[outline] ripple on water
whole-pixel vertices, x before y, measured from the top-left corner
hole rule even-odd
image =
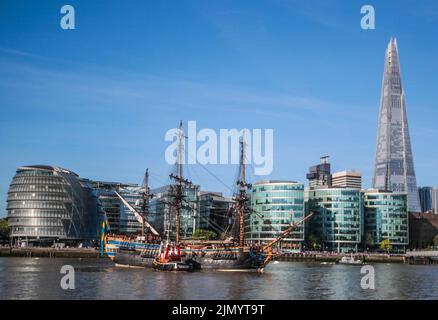
[[[317,263],[285,262],[269,265],[265,274],[247,273],[213,272],[206,271],[189,273],[167,273],[144,269],[117,268],[110,261],[102,259],[68,259],[0,258],[0,299],[221,299],[394,299],[438,299],[438,266],[412,266],[400,264],[374,264],[376,279],[376,290],[363,290],[360,285],[361,276],[359,267]],[[76,272],[76,290],[66,290],[60,289],[60,268],[66,264],[72,265]]]

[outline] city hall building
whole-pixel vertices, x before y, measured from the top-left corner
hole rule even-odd
[[[19,167],[10,185],[7,200],[8,223],[11,229],[11,239],[13,243],[20,243],[44,245],[50,245],[57,242],[70,243],[75,243],[97,239],[99,226],[102,216],[102,211],[98,200],[91,185],[86,181],[80,179],[78,175],[71,171],[58,167],[38,165]]]

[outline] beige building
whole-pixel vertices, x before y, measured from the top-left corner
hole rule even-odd
[[[332,184],[332,187],[347,188],[354,188],[361,189],[362,185],[362,177],[361,173],[354,171],[340,171],[342,172],[337,172],[332,174],[331,180]]]

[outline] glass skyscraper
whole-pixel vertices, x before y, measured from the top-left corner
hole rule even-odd
[[[255,243],[266,243],[273,240],[289,227],[292,222],[298,221],[304,218],[304,185],[300,183],[288,181],[277,181],[267,180],[255,183],[252,188],[250,195],[252,212],[246,213],[245,226],[245,234],[247,241]],[[304,239],[304,224],[301,224],[286,238],[280,243],[280,247],[284,250],[300,250]]]
[[[417,189],[413,158],[409,133],[404,91],[402,86],[397,43],[395,39],[391,39],[386,50],[385,62],[381,94],[379,119],[377,137],[375,162],[373,180],[372,184],[374,189],[389,190],[396,192],[406,192],[408,195],[408,210],[414,212],[420,212],[421,210]]]
[[[380,243],[387,238],[390,242],[394,252],[404,252],[409,241],[408,226],[407,193],[394,193],[389,191],[367,190],[364,195],[365,215],[365,241],[371,241],[370,245],[375,248],[379,248]]]
[[[433,188],[431,187],[419,187],[418,190],[420,201],[421,207],[421,211],[424,212],[433,211],[433,205],[432,201],[433,197]]]

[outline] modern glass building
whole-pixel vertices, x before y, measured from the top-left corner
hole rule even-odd
[[[366,191],[364,196],[365,216],[365,238],[371,240],[371,244],[375,248],[379,248],[381,242],[386,239],[389,239],[394,252],[404,252],[409,240],[409,235],[407,197],[407,193],[395,193],[388,191],[371,190]]]
[[[373,188],[383,190],[390,190],[394,192],[403,192],[408,194],[408,209],[412,212],[420,212],[421,210],[416,182],[416,178],[406,110],[405,95],[401,79],[399,59],[397,43],[395,39],[391,39],[386,50],[385,62],[381,93],[381,98],[376,147],[376,151],[373,180],[372,182]]]
[[[321,188],[319,189],[313,189],[309,190],[308,210],[314,214],[309,223],[309,234],[316,238],[323,250],[341,252],[357,252],[359,244],[361,244],[363,232],[363,196],[360,189],[354,188]]]
[[[221,192],[200,192],[199,201],[200,199],[200,229],[213,231],[218,234],[219,234],[226,230],[232,225],[232,219],[230,209],[232,205],[233,201],[231,197],[224,197]]]
[[[304,184],[290,181],[279,181],[267,180],[255,183],[252,187],[250,195],[250,200],[252,211],[246,214],[245,225],[245,236],[248,241],[254,243],[266,243],[276,238],[289,227],[292,222],[298,221],[304,218]],[[304,239],[305,225],[301,224],[299,227],[280,243],[280,248],[284,250],[288,250],[292,251],[301,250]]]
[[[99,225],[102,218],[102,212],[100,204],[92,187],[87,181],[80,179],[78,175],[71,171],[57,167],[38,165],[19,167],[10,185],[7,201],[8,222],[11,229],[11,237],[14,243],[26,243],[51,244],[55,242],[75,242],[87,240],[93,240],[98,237]]]
[[[169,234],[171,239],[174,239],[175,229],[176,231],[175,216],[175,207],[171,204],[175,202],[175,195],[176,189],[174,185],[167,185],[151,190],[151,191],[154,196],[150,201],[149,206],[149,210],[151,214],[149,221],[153,224],[157,231],[165,237]],[[199,185],[193,185],[190,187],[185,187],[183,190],[183,198],[182,209],[180,213],[180,234],[182,238],[190,237],[199,228],[200,224],[199,199]]]
[[[141,223],[136,219],[135,214],[126,207],[115,193],[115,190],[139,212],[141,212],[141,206],[143,202],[144,187],[137,184],[131,184],[116,182],[94,181],[89,180],[95,190],[102,205],[103,211],[105,212],[109,227],[111,233],[116,234],[133,235],[141,233]]]
[[[141,224],[136,218],[134,213],[127,208],[124,204],[121,204],[120,211],[120,225],[119,229],[121,234],[141,234]],[[122,197],[132,205],[137,212],[142,212],[142,208],[144,193],[144,187],[137,185],[132,185],[124,188],[119,191]],[[147,218],[149,223],[148,216]]]
[[[431,187],[419,187],[418,190],[420,200],[421,208],[421,212],[429,212],[433,211],[433,188]]]

